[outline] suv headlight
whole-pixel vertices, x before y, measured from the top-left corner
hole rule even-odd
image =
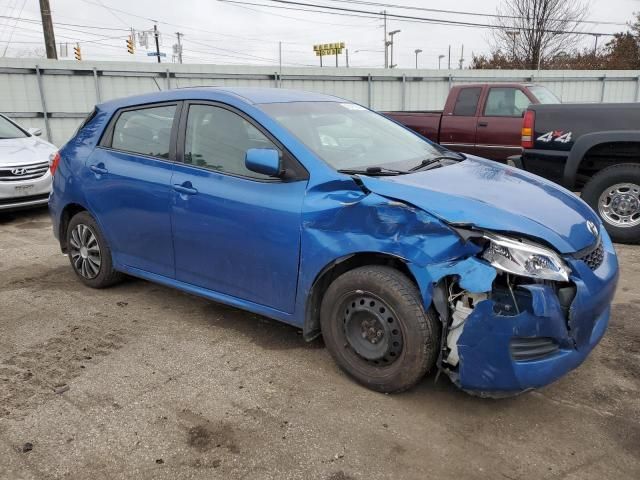
[[[486,233],[482,236],[490,242],[481,257],[486,260],[494,267],[505,272],[527,277],[559,281],[568,281],[570,270],[560,256],[550,249],[524,240],[520,240],[492,233]]]

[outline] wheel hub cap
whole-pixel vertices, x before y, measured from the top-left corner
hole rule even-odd
[[[617,227],[621,227],[625,228],[640,225],[640,186],[632,183],[620,183],[612,186],[603,192],[599,199],[598,206],[599,212],[602,218],[608,223]]]
[[[93,279],[99,274],[101,263],[101,254],[98,242],[94,233],[90,227],[83,224],[79,224],[72,230],[69,242],[69,252],[75,270],[83,277],[89,279]]]
[[[369,295],[360,294],[351,296],[343,303],[343,327],[347,343],[345,346],[368,362],[378,365],[385,365],[393,363],[399,356],[402,351],[403,339],[400,327],[394,314],[384,302],[377,298]]]

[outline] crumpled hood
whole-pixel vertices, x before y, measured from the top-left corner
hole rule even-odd
[[[49,156],[57,150],[55,146],[34,136],[29,137],[10,139],[0,139],[0,166],[17,166],[49,161]]]
[[[479,228],[496,231],[520,233],[541,239],[552,245],[561,253],[572,253],[593,245],[596,238],[587,227],[588,219],[600,228],[600,220],[590,207],[575,195],[563,188],[527,172],[476,157],[468,156],[467,160],[451,165],[413,174],[384,177],[361,177],[365,186],[374,193],[411,204],[428,212],[449,223],[474,225]]]

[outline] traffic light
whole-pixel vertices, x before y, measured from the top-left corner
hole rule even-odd
[[[130,36],[126,41],[127,46],[127,50],[129,54],[134,54],[135,52],[135,42],[133,36]]]
[[[81,61],[82,60],[82,56],[81,49],[79,44],[77,44],[74,48],[74,54],[75,58],[77,61]]]

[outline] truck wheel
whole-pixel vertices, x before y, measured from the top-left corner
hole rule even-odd
[[[104,288],[112,285],[122,280],[123,275],[113,269],[111,251],[94,218],[88,212],[84,211],[72,216],[67,229],[67,246],[69,259],[75,273],[85,285],[94,288]]]
[[[433,312],[424,310],[421,297],[416,287],[405,275],[394,269],[382,266],[368,266],[351,270],[337,278],[329,287],[323,298],[321,306],[321,327],[325,343],[336,363],[347,373],[360,383],[373,390],[386,393],[403,391],[415,385],[434,366],[439,346],[440,323]]]
[[[582,190],[582,197],[599,215],[613,240],[620,243],[640,243],[640,164],[620,164],[603,169],[591,178]]]

